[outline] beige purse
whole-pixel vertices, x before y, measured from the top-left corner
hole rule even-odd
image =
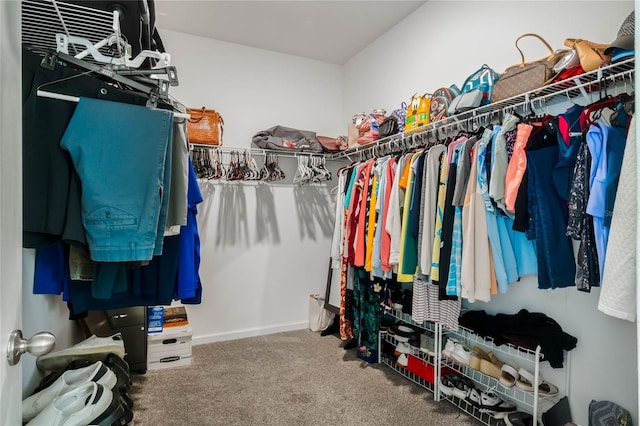
[[[604,62],[609,60],[611,56],[603,54],[608,45],[594,43],[586,40],[578,39],[566,39],[564,45],[573,49],[577,52],[580,60],[580,64],[585,72],[593,71],[599,68]]]

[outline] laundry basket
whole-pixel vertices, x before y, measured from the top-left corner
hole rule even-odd
[[[335,314],[329,311],[324,308],[325,302],[325,298],[317,294],[310,294],[309,303],[309,328],[311,331],[318,332],[323,331],[330,326],[334,318]]]

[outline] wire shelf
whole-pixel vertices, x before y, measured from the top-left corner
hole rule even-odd
[[[418,348],[408,343],[405,343],[411,351],[409,354],[435,367],[435,357],[426,353],[422,351]],[[394,335],[392,335],[385,333],[381,335],[382,340],[386,341],[386,342],[395,346],[400,342],[396,339]]]
[[[494,426],[502,424],[499,420],[492,416],[491,414],[483,412],[478,408],[472,405],[465,400],[464,400],[451,396],[442,395],[443,399],[449,402],[463,411],[481,422],[486,425]]]
[[[409,324],[435,333],[435,323],[431,322],[425,321],[421,323],[415,322],[409,314],[405,313],[400,310],[396,310],[392,310],[390,315],[395,318]]]
[[[189,143],[190,150],[197,148],[208,149],[229,154],[232,152],[247,153],[247,154],[263,156],[273,155],[279,158],[317,157],[330,159],[323,153],[307,152],[299,152],[289,151],[271,150],[248,147],[218,146],[203,144]]]
[[[534,406],[535,400],[534,394],[530,392],[524,391],[516,387],[508,388],[501,384],[499,380],[487,375],[468,366],[460,364],[447,358],[442,360],[444,365],[467,377],[482,386],[484,390],[490,389],[505,398],[515,403],[520,407],[523,406],[527,408],[526,411],[532,411]],[[540,400],[548,400],[556,403],[561,397],[559,394],[552,396],[539,396]]]
[[[499,346],[495,344],[494,338],[489,337],[483,338],[471,330],[462,326],[459,326],[458,330],[447,330],[442,334],[456,336],[464,342],[461,342],[470,347],[475,345],[479,345],[491,348],[494,352],[498,352],[506,355],[510,357],[514,357],[528,362],[535,363],[536,359],[536,351],[518,346],[508,343]],[[544,359],[541,353],[540,360]]]
[[[565,80],[497,102],[470,110],[426,125],[410,131],[380,139],[370,144],[359,146],[331,155],[329,159],[349,158],[353,156],[364,158],[369,158],[397,152],[404,149],[423,147],[435,142],[440,137],[461,130],[469,129],[483,121],[490,121],[504,112],[519,111],[546,113],[549,107],[562,102],[573,101],[583,96],[592,101],[595,95],[597,99],[606,94],[608,90],[624,82],[634,82],[635,58],[630,58],[569,79]]]
[[[384,355],[381,358],[381,363],[386,365],[392,369],[392,370],[416,384],[428,390],[432,393],[434,393],[434,385],[417,375],[404,368],[397,366],[394,360],[388,356]]]

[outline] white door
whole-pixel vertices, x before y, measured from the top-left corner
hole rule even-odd
[[[22,324],[22,204],[21,115],[21,22],[19,1],[0,1],[0,425],[21,425],[22,369],[20,363],[10,367],[6,357],[9,334],[15,329],[20,329]]]

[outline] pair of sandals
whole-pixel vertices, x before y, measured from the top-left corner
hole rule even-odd
[[[517,369],[514,366],[504,363],[501,369],[501,374],[498,381],[504,386],[508,388],[514,387],[526,392],[534,392],[535,375],[523,368]],[[556,386],[550,383],[543,381],[540,375],[537,384],[539,395],[546,396],[550,396],[558,394],[559,390]]]

